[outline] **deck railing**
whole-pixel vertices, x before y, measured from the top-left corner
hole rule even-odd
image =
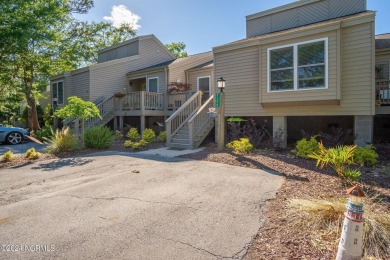
[[[189,99],[173,114],[166,120],[167,143],[171,143],[171,138],[176,134],[185,123],[187,123],[191,116],[201,107],[201,103],[202,95],[201,91],[198,91]]]
[[[166,100],[167,102],[167,110],[171,111],[175,111],[179,109],[190,97],[196,93],[197,92],[191,91],[187,92],[173,93],[168,93],[167,96]]]
[[[378,80],[380,81],[376,81],[376,100],[379,105],[390,105],[390,80]]]
[[[145,103],[144,101],[145,106],[145,110],[153,110],[164,111],[165,109],[165,100],[166,94],[164,93],[142,92],[145,98]]]
[[[119,110],[140,110],[141,108],[141,93],[144,93],[142,92],[132,92],[127,94],[119,101],[121,102],[120,105]]]

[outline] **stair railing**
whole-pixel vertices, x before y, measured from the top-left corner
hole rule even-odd
[[[198,91],[190,98],[174,113],[165,121],[166,125],[167,141],[167,143],[171,143],[172,136],[173,136],[179,131],[181,127],[185,125],[193,114],[201,107],[201,103],[202,93],[201,91]]]
[[[214,120],[214,118],[210,117],[209,110],[210,106],[211,108],[213,104],[213,94],[192,117],[188,120],[190,145],[193,147],[195,143],[195,137],[198,136],[202,138],[201,134],[203,130],[205,130]]]
[[[99,110],[101,118],[97,116],[90,119],[86,120],[85,125],[85,127],[91,127],[101,123],[102,119],[103,121],[107,115],[112,114],[112,113],[115,109],[114,105],[116,104],[114,102],[116,97],[112,96],[111,97],[107,99],[99,104],[97,106]]]

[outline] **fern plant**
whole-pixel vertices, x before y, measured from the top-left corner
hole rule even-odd
[[[355,164],[353,159],[355,151],[358,147],[355,145],[337,146],[337,147],[326,149],[321,141],[319,144],[319,152],[310,154],[308,157],[317,160],[316,166],[322,169],[328,166],[335,170],[340,177],[344,179],[357,179],[357,173],[355,172],[351,175],[352,171],[348,166]]]

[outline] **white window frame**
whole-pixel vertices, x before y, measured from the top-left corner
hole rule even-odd
[[[159,77],[151,77],[147,79],[147,89],[146,87],[147,92],[150,92],[149,86],[150,82],[150,80],[157,79],[157,92],[154,93],[159,93]]]
[[[270,93],[298,91],[313,90],[319,90],[328,89],[328,68],[329,64],[328,61],[328,37],[317,39],[308,41],[298,42],[297,43],[280,46],[269,48],[267,50],[267,92]],[[311,43],[320,42],[325,41],[324,59],[325,67],[325,86],[323,87],[299,88],[298,87],[299,83],[298,66],[298,46]],[[293,58],[294,80],[294,89],[280,90],[271,90],[271,56],[270,54],[272,50],[283,49],[284,48],[293,47]],[[317,64],[313,64],[309,66],[314,66]]]
[[[52,102],[53,102],[53,85],[56,84],[57,86],[57,94],[56,92],[57,100],[57,105],[62,105],[64,104],[65,90],[64,80],[61,80],[57,81],[51,82],[50,86],[50,90]],[[58,92],[58,83],[59,83],[62,82],[63,93],[63,97],[62,98],[61,103],[60,103]]]
[[[207,78],[208,78],[209,82],[209,93],[211,97],[211,76],[200,76],[202,77],[197,77],[197,91],[201,90],[199,88],[200,84],[199,83],[200,79]]]

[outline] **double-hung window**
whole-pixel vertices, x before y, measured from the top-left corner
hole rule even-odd
[[[285,46],[268,49],[268,91],[287,91],[322,88],[327,88],[328,79],[327,78],[327,68],[328,38],[298,43]]]

